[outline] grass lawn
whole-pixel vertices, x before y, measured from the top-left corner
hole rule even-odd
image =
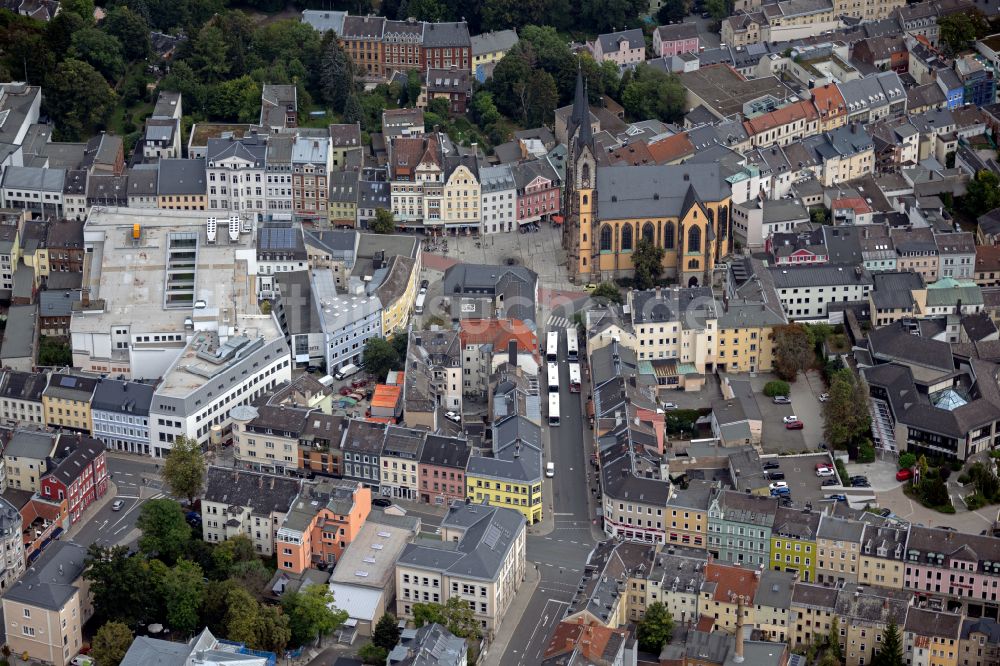
[[[108,125],[108,130],[122,136],[130,133],[124,129],[129,117],[137,130],[142,128],[144,120],[152,113],[153,108],[153,104],[149,102],[142,102],[126,109],[121,106],[116,107],[109,120]]]

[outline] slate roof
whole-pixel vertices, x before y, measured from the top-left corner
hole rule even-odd
[[[59,438],[55,453],[53,457],[58,460],[54,469],[50,469],[46,476],[53,476],[68,487],[104,452],[104,443],[91,437],[78,434],[71,435],[63,434]]]
[[[282,476],[212,466],[207,468],[204,501],[224,504],[228,506],[249,507],[254,515],[267,516],[273,513],[288,513],[301,487],[301,480]]]
[[[23,577],[7,590],[4,598],[10,601],[54,611],[60,611],[78,589],[74,584],[84,571],[86,552],[85,548],[69,541],[57,540],[49,544],[38,559],[28,568]]]
[[[105,378],[97,385],[91,403],[91,410],[134,414],[140,416],[148,416],[154,390],[154,385],[132,381],[127,381]]]
[[[596,184],[598,195],[598,205],[603,220],[632,219],[650,217],[681,217],[688,210],[699,202],[715,202],[724,200],[732,193],[719,164],[698,164],[694,165],[683,165],[599,166],[596,170]]]
[[[471,47],[471,39],[466,21],[460,22],[430,22],[425,24],[423,43],[424,48]]]
[[[55,441],[55,434],[38,431],[16,430],[3,451],[4,456],[23,457],[39,460],[45,460],[53,450]]]
[[[622,41],[626,42],[626,48],[631,49],[645,48],[645,40],[642,29],[634,29],[602,34],[598,36],[597,40],[603,53],[615,52],[619,50],[618,42]]]
[[[408,544],[398,558],[397,564],[439,572],[465,579],[489,581],[496,580],[510,552],[525,529],[525,518],[520,512],[510,509],[480,504],[468,504],[455,501],[441,522],[442,530],[462,532],[458,542],[422,542]]]
[[[47,384],[48,377],[41,373],[31,373],[15,371],[6,371],[0,381],[0,397],[10,398],[16,400],[23,400],[41,402],[41,395]]]
[[[516,30],[502,30],[498,31],[493,31],[476,35],[471,38],[471,47],[472,55],[476,56],[499,52],[506,52],[518,43],[518,36]]]
[[[777,289],[790,288],[836,286],[843,286],[872,284],[872,277],[868,270],[852,265],[847,265],[827,264],[829,265],[793,267],[775,267],[767,269]]]
[[[911,310],[916,305],[911,291],[925,288],[922,276],[918,273],[906,271],[900,272],[877,273],[873,275],[874,289],[871,293],[871,298],[875,308],[892,310],[901,309]]]
[[[207,194],[206,177],[206,161],[202,159],[181,159],[161,158],[159,162],[157,189],[158,195],[203,195]]]

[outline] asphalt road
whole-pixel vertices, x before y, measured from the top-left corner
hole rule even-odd
[[[589,501],[588,459],[593,445],[582,408],[581,397],[584,393],[576,394],[569,391],[568,363],[566,359],[564,335],[560,343],[560,408],[561,424],[556,427],[543,426],[549,444],[546,459],[555,462],[555,478],[546,481],[545,496],[546,509],[554,520],[554,531],[545,535],[528,533],[525,557],[539,568],[540,582],[518,623],[506,652],[499,661],[502,666],[522,666],[539,663],[553,630],[563,615],[578,586],[583,567],[596,542],[592,528],[593,510]]]
[[[161,490],[161,486],[156,467],[157,463],[151,459],[127,458],[107,456],[109,471],[118,490],[116,498],[123,500],[124,504],[120,511],[112,511],[113,501],[106,504],[93,514],[84,516],[85,524],[73,537],[74,542],[86,546],[95,543],[103,546],[120,545],[128,545],[129,535],[135,527],[141,505],[148,500],[164,496]],[[144,484],[143,478],[149,480]]]

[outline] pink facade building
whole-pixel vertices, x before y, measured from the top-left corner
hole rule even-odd
[[[698,53],[700,45],[696,23],[680,23],[672,25],[660,26],[653,32],[653,51],[659,57],[669,57],[686,53]]]
[[[465,440],[431,434],[426,437],[418,465],[419,497],[423,503],[447,506],[454,500],[464,500],[466,496],[466,487],[465,474],[471,449]]]
[[[541,158],[512,165],[511,170],[516,185],[517,205],[517,223],[521,225],[548,219],[560,214],[561,182],[558,173],[547,158]]]
[[[613,33],[599,35],[595,41],[589,45],[595,60],[599,62],[610,61],[622,66],[637,64],[646,60],[646,51],[645,38],[641,29],[632,29]]]
[[[904,586],[915,593],[930,596],[945,595],[962,599],[966,603],[992,609],[994,616],[1000,603],[1000,539],[987,536],[973,535],[935,528],[911,526],[904,559],[905,569]]]

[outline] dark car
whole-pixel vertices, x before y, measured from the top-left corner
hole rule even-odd
[[[846,495],[840,494],[833,494],[828,497],[829,500],[840,502],[846,502],[847,500]]]
[[[703,19],[707,19],[711,18],[711,16],[710,12],[704,12],[701,14],[701,18]]]
[[[306,373],[316,373],[318,372],[322,369],[318,366],[317,366],[310,365],[305,368]]]
[[[767,476],[771,480],[785,480],[785,474],[780,471],[770,471]]]
[[[392,504],[391,500],[384,498],[373,498],[372,503],[374,506],[383,507],[383,508],[391,506]]]
[[[886,517],[886,518],[892,515],[892,510],[888,508],[883,508],[879,515],[882,517]]]
[[[766,470],[780,469],[780,464],[775,461],[767,461],[763,463],[762,468]]]
[[[429,280],[425,279],[420,281],[420,288],[425,289],[429,288]]]
[[[822,487],[835,486],[839,485],[839,481],[835,478],[827,478],[822,481],[821,485]]]
[[[871,487],[870,483],[866,480],[856,480],[851,482],[851,486],[857,488],[867,488]]]

